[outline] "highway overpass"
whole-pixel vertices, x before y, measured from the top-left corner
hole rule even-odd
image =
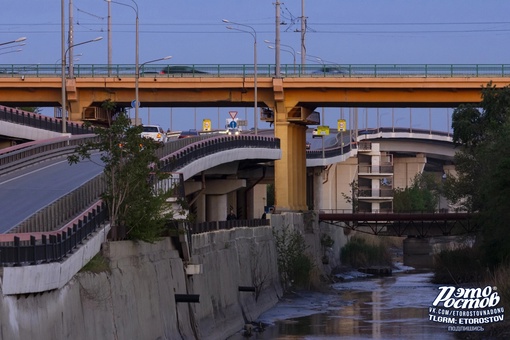
[[[481,88],[489,83],[499,87],[507,86],[510,82],[509,65],[340,65],[348,71],[341,74],[315,73],[316,69],[301,69],[294,72],[291,68],[283,67],[284,78],[273,78],[274,69],[272,65],[260,66],[255,78],[252,65],[199,65],[194,67],[202,72],[160,74],[161,65],[152,65],[141,72],[139,80],[135,75],[134,67],[129,65],[75,65],[75,74],[66,76],[66,106],[69,110],[69,117],[72,121],[91,120],[98,122],[106,120],[105,114],[99,107],[104,100],[111,100],[127,108],[133,100],[135,84],[138,84],[140,101],[147,107],[251,107],[255,102],[258,107],[269,108],[261,116],[261,120],[273,122],[275,137],[281,140],[281,159],[275,163],[276,204],[281,211],[293,211],[306,210],[306,166],[305,145],[307,125],[315,125],[320,123],[318,115],[313,114],[315,107],[453,107],[463,103],[479,103],[481,99]],[[61,106],[62,75],[55,65],[11,65],[5,76],[0,78],[0,102],[16,106]]]

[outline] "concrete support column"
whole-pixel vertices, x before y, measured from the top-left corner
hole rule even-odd
[[[405,188],[410,186],[416,175],[422,173],[426,164],[427,160],[425,154],[417,154],[416,157],[395,158],[393,159],[394,165],[394,188]]]
[[[323,185],[324,177],[328,178],[330,168],[323,170],[323,167],[314,167],[313,170],[313,187],[314,193],[313,191],[314,210],[320,210],[326,208],[328,208],[323,200],[325,188],[328,188]],[[325,191],[329,192],[328,190]],[[325,172],[325,174],[322,173]]]
[[[201,194],[198,198],[197,198],[194,204],[196,208],[196,214],[197,222],[202,222],[206,221],[206,210],[207,212],[206,206],[207,208],[206,199],[206,195]]]
[[[267,188],[265,184],[258,184],[251,189],[248,193],[247,202],[248,206],[252,208],[248,210],[248,219],[253,219],[260,218],[264,212],[264,207],[267,201]]]
[[[294,211],[307,210],[306,201],[306,148],[305,144],[306,138],[306,125],[279,121],[275,123],[275,137],[280,138],[280,145],[282,153],[282,159],[275,162],[275,202],[277,211]]]
[[[228,209],[228,205],[227,194],[221,195],[206,195],[206,203],[208,207],[207,212],[207,221],[223,221],[227,219]]]

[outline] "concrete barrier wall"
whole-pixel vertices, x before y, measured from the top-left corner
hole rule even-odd
[[[2,268],[1,287],[3,295],[26,294],[44,292],[61,288],[69,282],[75,274],[99,252],[104,241],[110,229],[110,225],[107,225],[91,235],[88,240],[63,262],[56,262],[45,264]]]
[[[275,305],[282,294],[277,265],[277,255],[271,227],[258,227],[256,228],[238,228],[227,231],[220,231],[194,235],[192,241],[193,253],[192,262],[203,264],[204,275],[197,275],[190,278],[190,288],[193,294],[200,294],[200,303],[191,306],[200,329],[198,339],[223,339],[239,330],[247,322],[255,321],[258,316]],[[261,287],[261,294],[257,297],[255,292],[239,292],[239,286],[246,287]]]
[[[0,339],[32,339],[51,340],[66,339],[81,340],[98,339],[221,339],[241,329],[245,322],[254,320],[263,312],[275,305],[282,293],[278,278],[275,247],[270,226],[227,230],[193,236],[192,264],[202,264],[202,274],[186,276],[186,267],[171,240],[167,238],[153,244],[125,241],[104,243],[101,253],[108,260],[110,270],[98,273],[80,272],[61,288],[35,294],[9,295],[0,294]],[[175,294],[200,294],[200,303],[175,303]],[[254,292],[239,292],[239,286],[248,286],[260,285],[262,289],[257,300]],[[34,272],[36,276],[25,275],[22,280],[36,280],[39,272]]]

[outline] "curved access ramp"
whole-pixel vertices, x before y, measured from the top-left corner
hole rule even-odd
[[[322,150],[318,149],[312,150],[307,150],[306,155],[307,159],[306,163],[307,167],[326,166],[344,161],[351,157],[356,155],[363,141],[380,143],[380,151],[415,154],[420,153],[432,158],[447,160],[452,160],[456,151],[451,134],[446,132],[420,129],[400,128],[385,127],[385,128],[363,130],[358,132],[357,138],[352,142],[345,138],[342,146],[340,140],[334,135],[328,138],[337,140],[330,144],[333,145]]]
[[[222,135],[194,142],[161,158],[160,166],[163,171],[172,172],[179,172],[183,174],[184,181],[204,171],[209,171],[223,164],[230,164],[230,166],[235,166],[242,161],[249,161],[254,163],[272,161],[281,159],[280,140],[272,137],[253,135],[244,135],[230,136]]]

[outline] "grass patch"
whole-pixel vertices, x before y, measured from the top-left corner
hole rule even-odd
[[[505,310],[510,310],[510,264],[506,264],[504,265],[500,265],[489,277],[487,281],[487,285],[495,285],[498,289],[498,293],[505,308]]]
[[[386,245],[381,242],[367,242],[364,238],[353,236],[349,241],[341,250],[341,260],[344,265],[348,265],[355,268],[374,266],[392,266],[392,258],[391,253]]]
[[[99,253],[91,259],[80,271],[81,272],[90,272],[95,273],[108,272],[110,271],[110,267],[107,259],[100,253]]]

